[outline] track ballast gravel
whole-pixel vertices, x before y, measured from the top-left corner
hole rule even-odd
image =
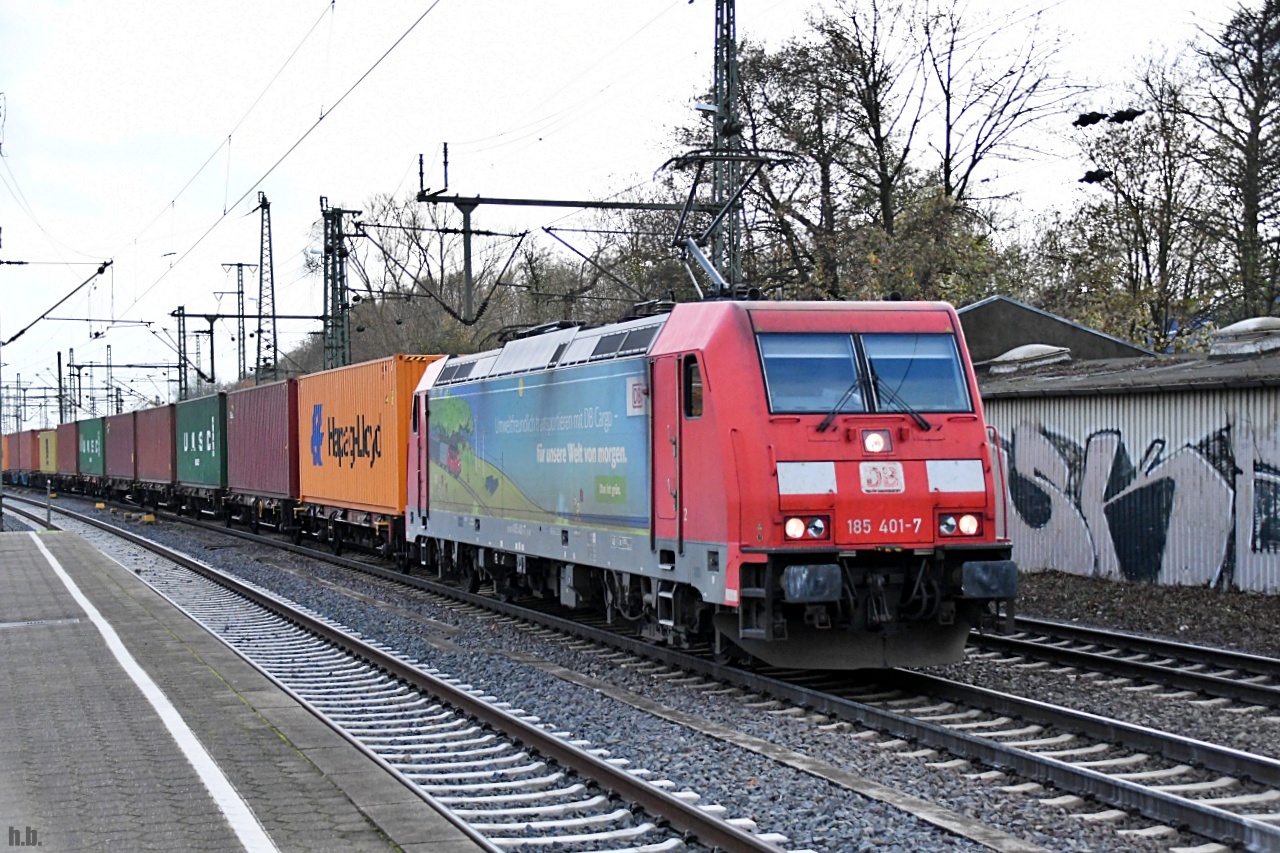
[[[529,654],[693,714],[851,770],[865,777],[979,820],[1051,851],[1167,850],[1168,844],[1115,835],[1115,829],[1147,826],[1141,819],[1105,824],[1091,823],[1037,801],[1062,793],[1049,790],[1030,796],[999,790],[1022,779],[967,780],[962,771],[929,769],[926,759],[901,758],[842,732],[823,732],[811,724],[744,708],[741,696],[710,696],[679,687],[491,620],[480,621],[435,604],[410,591],[390,592],[385,584],[282,551],[264,554],[249,544],[211,546],[205,534],[163,524],[146,528],[151,537],[270,589],[451,674],[500,693],[555,726],[608,748],[636,766],[649,768],[702,795],[702,802],[726,805],[730,816],[755,818],[761,830],[788,834],[791,848],[824,852],[985,850],[980,844],[946,833],[904,812],[643,712],[509,659]],[[291,574],[280,567],[296,569],[454,627],[447,635]],[[1106,806],[1091,802],[1076,812],[1101,812]]]

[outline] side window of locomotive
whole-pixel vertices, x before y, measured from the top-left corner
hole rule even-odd
[[[684,360],[683,381],[684,414],[686,418],[696,418],[701,417],[703,410],[703,382],[699,365],[696,356],[686,356]]]
[[[839,406],[839,412],[865,412],[866,408],[862,397],[859,370],[851,336],[847,334],[770,333],[757,335],[770,409],[771,413],[827,413]]]
[[[947,334],[867,334],[862,336],[862,342],[874,380],[877,408],[882,411],[902,411],[905,407],[922,412],[967,412],[973,410],[954,336]]]

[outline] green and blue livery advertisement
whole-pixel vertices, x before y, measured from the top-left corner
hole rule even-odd
[[[650,472],[647,367],[643,358],[566,368],[521,376],[494,378],[432,391],[429,404],[430,475],[429,488],[431,510],[490,516],[547,524],[579,524],[616,530],[641,531],[648,529]]]

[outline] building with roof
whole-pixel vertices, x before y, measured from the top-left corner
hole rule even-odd
[[[1208,353],[1120,358],[1062,359],[1061,347],[1025,348],[1019,357],[990,357],[979,371],[979,384],[988,421],[998,430],[1011,507],[1009,527],[1015,559],[1024,570],[1049,569],[1132,581],[1280,592],[1280,320],[1259,317],[1218,331]]]
[[[971,357],[975,363],[984,363],[1016,348],[1027,345],[1047,345],[1069,349],[1074,360],[1155,356],[1152,351],[1070,321],[1004,296],[994,296],[957,309]]]

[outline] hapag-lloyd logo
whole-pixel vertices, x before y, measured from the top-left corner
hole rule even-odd
[[[335,417],[324,419],[323,404],[314,404],[311,421],[312,428],[310,445],[313,467],[322,467],[325,452],[339,464],[354,467],[357,459],[368,459],[368,465],[371,469],[383,454],[382,441],[382,426],[380,422],[375,425],[370,425],[363,414],[357,415],[354,424],[338,424]]]

